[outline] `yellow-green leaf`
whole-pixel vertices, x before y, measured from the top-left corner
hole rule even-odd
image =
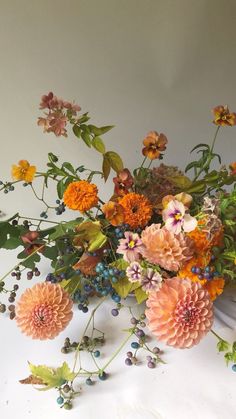
[[[184,189],[183,190],[190,187],[192,183],[192,181],[186,176],[183,175],[181,176],[170,177],[167,179],[177,187],[180,189]]]
[[[45,387],[39,390],[48,390],[55,387],[59,387],[65,383],[65,382],[73,380],[75,377],[75,373],[72,372],[66,362],[64,362],[61,367],[57,368],[58,369],[50,368],[44,365],[40,365],[36,366],[30,363],[29,364],[30,370],[34,378],[35,377],[41,379],[46,386],[47,387]]]
[[[148,298],[148,296],[146,292],[141,288],[143,287],[138,287],[140,288],[135,289],[135,291],[134,291],[136,299],[138,304],[140,304]]]
[[[98,137],[94,137],[92,141],[92,146],[99,152],[103,154],[105,153],[106,149],[105,150],[105,145],[103,141],[100,137],[96,136]]]
[[[105,153],[105,155],[109,161],[111,168],[116,172],[118,172],[124,169],[123,163],[121,157],[115,152],[111,151],[109,151]]]
[[[103,164],[102,169],[104,177],[105,182],[108,178],[110,173],[111,167],[109,159],[106,156],[106,154],[104,154],[103,159]]]
[[[106,242],[107,241],[107,237],[101,232],[101,225],[99,221],[85,221],[79,225],[76,230],[77,234],[76,238],[75,236],[75,241],[83,243],[83,242],[87,242],[88,244],[88,251],[92,252],[96,250],[101,248]]]

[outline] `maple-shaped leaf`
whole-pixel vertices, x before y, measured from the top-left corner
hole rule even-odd
[[[66,383],[68,381],[72,381],[75,377],[76,374],[71,371],[67,363],[65,362],[64,362],[61,367],[54,369],[55,368],[50,368],[44,365],[40,365],[36,366],[30,363],[29,364],[30,370],[33,376],[34,377],[42,380],[46,387],[38,389],[41,390],[48,390],[52,388],[59,387]]]

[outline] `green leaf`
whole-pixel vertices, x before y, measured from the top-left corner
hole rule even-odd
[[[113,287],[121,298],[126,298],[128,295],[132,290],[133,282],[132,284],[126,276],[124,277],[119,279],[116,283],[112,283],[112,285]],[[118,259],[110,264],[110,266],[117,268],[117,269],[125,271],[127,267],[129,264],[123,259]]]
[[[227,366],[229,365],[227,364],[231,361],[233,361],[232,357],[233,359],[233,354],[231,352],[227,352],[224,356]]]
[[[44,365],[40,365],[36,366],[30,363],[29,362],[29,367],[31,372],[33,376],[39,378],[44,382],[46,387],[38,390],[48,390],[52,388],[59,387],[66,383],[67,381],[71,381],[75,378],[76,374],[72,372],[69,368],[68,363],[64,362],[61,367],[60,367],[56,369],[50,368]]]
[[[98,137],[94,137],[92,141],[92,146],[99,152],[103,154],[105,153],[106,149],[105,150],[105,145],[103,141],[100,137],[96,136]]]
[[[49,238],[52,242],[53,241],[59,238],[59,237],[63,237],[66,233],[66,229],[64,228],[63,224],[59,224],[59,225],[55,227],[55,231],[51,234],[50,233]]]
[[[50,162],[55,163],[58,161],[58,157],[51,152],[49,153],[48,154],[48,158]]]
[[[204,143],[201,143],[197,145],[189,152],[191,153],[195,150],[199,148],[205,148],[206,150],[210,150],[210,149],[209,145]]]
[[[85,132],[84,130],[81,134],[81,137],[87,146],[91,148],[91,139],[89,133]]]
[[[2,248],[10,250],[15,249],[18,247],[23,245],[21,239],[16,237],[10,237],[10,238],[6,240],[4,244],[1,246]]]
[[[55,260],[57,258],[58,254],[58,249],[54,246],[51,247],[47,246],[43,249],[43,256],[44,256],[49,259],[51,260]]]
[[[73,129],[73,131],[75,135],[77,138],[81,138],[81,128],[77,125],[75,124],[72,129]]]
[[[230,347],[230,345],[227,341],[223,340],[219,340],[217,344],[217,348],[219,352],[222,352],[229,351]]]
[[[191,187],[192,183],[192,181],[186,176],[177,176],[173,177],[168,177],[167,179],[177,187],[182,190],[187,188]]]
[[[65,189],[64,179],[61,179],[57,184],[57,192],[59,199],[62,199]]]
[[[64,162],[62,165],[63,170],[64,168],[73,174],[76,174],[75,170],[71,163],[67,162]]]
[[[79,275],[76,275],[74,276],[68,280],[63,280],[58,284],[67,291],[70,295],[74,294],[77,290],[81,288],[81,279]]]
[[[121,158],[117,153],[112,151],[109,151],[105,153],[106,158],[108,159],[111,167],[115,172],[119,172],[119,171],[123,170],[123,163]]]
[[[104,134],[114,128],[114,125],[109,126],[97,127],[93,125],[89,125],[89,128],[92,133],[96,135],[94,136],[99,136]]]
[[[84,241],[88,243],[88,250],[89,252],[93,252],[96,250],[101,248],[106,243],[107,239],[107,238],[101,231],[101,225],[99,221],[95,221],[95,222],[88,220],[90,221],[85,221],[80,224],[76,230],[76,235],[75,239],[76,241],[76,236],[80,241]]]
[[[138,304],[140,304],[148,298],[148,296],[146,292],[142,289],[143,288],[139,286],[139,288],[138,288],[134,291],[136,299]]]
[[[29,259],[28,259],[24,261],[21,262],[21,265],[25,266],[25,267],[30,269],[34,269],[37,262],[38,263],[40,260],[40,255],[37,253],[33,254],[32,255]],[[19,254],[17,257],[19,258]]]
[[[190,193],[190,194],[193,193],[202,193],[204,192],[206,188],[206,185],[203,180],[202,182],[201,180],[199,181],[197,181],[193,183],[192,184],[190,187],[185,190],[185,192]]]
[[[103,164],[102,169],[104,177],[105,182],[108,178],[110,173],[111,167],[109,159],[106,156],[106,154],[104,154],[103,159]]]

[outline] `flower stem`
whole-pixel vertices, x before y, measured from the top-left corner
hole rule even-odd
[[[114,353],[107,363],[106,363],[100,371],[100,375],[110,364],[123,348],[128,341],[130,339],[134,332],[133,328],[131,333],[129,333],[129,334],[126,338]]]
[[[225,340],[221,338],[216,332],[211,329],[211,333],[219,340],[222,341]]]
[[[219,125],[216,130],[215,135],[213,139],[213,141],[211,146],[210,153],[212,153],[214,148],[215,143],[220,127],[220,125]]]

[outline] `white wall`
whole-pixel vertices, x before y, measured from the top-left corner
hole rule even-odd
[[[100,165],[97,154],[76,141],[72,135],[67,139],[44,135],[36,123],[40,96],[50,90],[61,97],[78,102],[84,111],[89,110],[96,124],[115,124],[116,128],[104,138],[111,148],[123,154],[126,165],[133,167],[139,164],[140,158],[141,142],[147,131],[153,129],[166,133],[169,140],[166,162],[185,166],[189,151],[197,142],[206,141],[214,135],[211,110],[217,104],[227,104],[236,112],[235,78],[236,73],[236,0],[39,0],[0,0],[0,95],[1,131],[0,178],[8,179],[11,164],[24,157],[41,169],[45,164],[47,152],[51,151],[76,164],[84,163],[93,167]],[[236,128],[225,128],[217,145],[217,151],[222,152],[226,163],[236,159],[235,149]],[[26,195],[21,195],[22,187],[17,194],[5,197],[1,194],[1,208],[7,212],[19,206],[26,207],[35,205]]]

